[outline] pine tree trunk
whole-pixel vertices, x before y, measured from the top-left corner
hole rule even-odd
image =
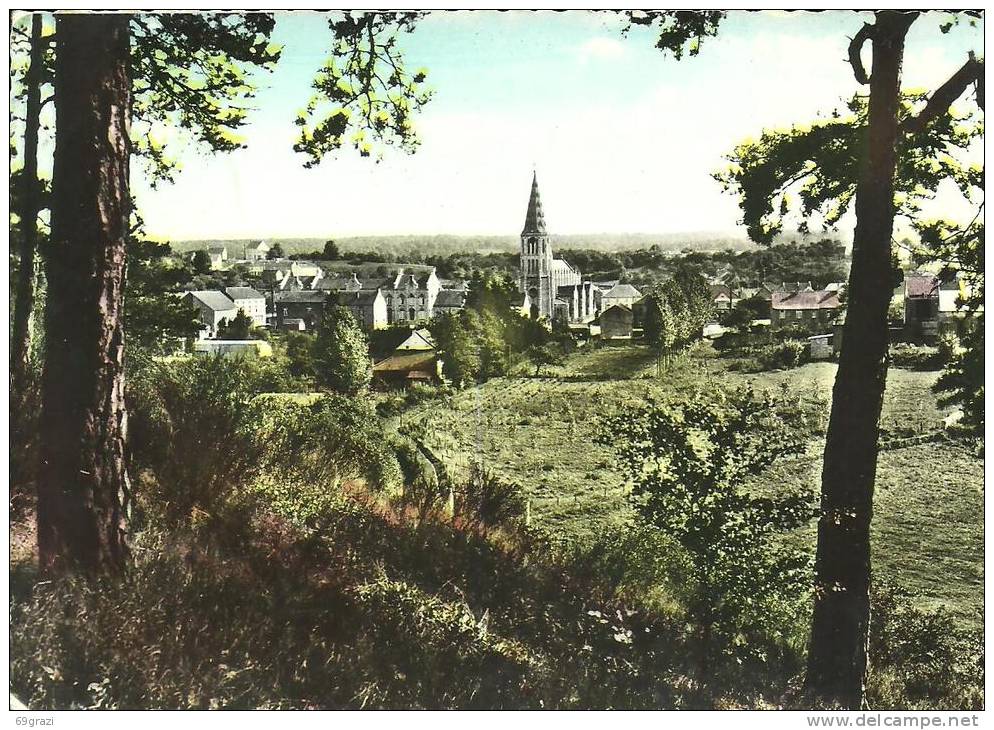
[[[905,36],[916,15],[881,10],[874,26],[872,68],[870,82],[868,134],[856,196],[857,215],[849,289],[849,306],[835,384],[822,473],[821,515],[818,527],[815,598],[806,681],[808,690],[820,703],[858,710],[863,703],[870,608],[870,528],[878,446],[878,429],[886,378],[888,341],[887,310],[893,288],[891,281],[891,241],[895,208],[893,199],[900,73]]]
[[[14,306],[10,359],[11,397],[12,416],[17,417],[30,366],[30,321],[34,304],[35,267],[34,262],[37,240],[37,221],[41,205],[38,175],[38,143],[40,123],[42,66],[43,62],[42,19],[40,13],[33,13],[32,19],[29,66],[26,73],[26,105],[24,147],[24,166],[22,172],[19,210],[21,238],[19,250],[18,274]]]
[[[130,212],[128,125],[131,97],[127,14],[66,14],[57,16],[56,104],[57,126],[53,181],[51,252],[46,258],[48,285],[46,313],[46,357],[42,380],[41,457],[38,491],[38,532],[40,568],[47,573],[76,569],[91,573],[120,571],[127,556],[126,525],[128,483],[124,457],[125,414],[123,364],[123,299],[125,244]]]

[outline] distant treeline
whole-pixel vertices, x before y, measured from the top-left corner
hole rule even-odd
[[[461,253],[517,252],[520,242],[518,237],[513,235],[399,235],[383,236],[333,237],[343,254],[365,251],[375,251],[381,255],[408,259],[412,256],[444,256]],[[685,251],[749,250],[757,247],[743,237],[732,234],[700,232],[653,234],[636,233],[628,234],[584,234],[552,235],[552,241],[556,251],[562,248],[583,249],[605,252],[644,249],[655,247],[674,252]],[[298,255],[322,250],[327,238],[264,238],[271,244],[279,243],[287,255]],[[187,252],[213,245],[227,244],[237,253],[247,244],[260,238],[250,239],[205,239],[172,242],[173,250]]]
[[[606,250],[595,247],[566,247],[565,242],[596,237],[588,236],[557,237],[556,255],[566,260],[586,276],[596,280],[618,280],[648,288],[670,278],[678,265],[690,264],[711,277],[729,268],[734,275],[731,283],[754,285],[764,281],[810,281],[815,287],[847,279],[848,263],[844,244],[835,238],[816,238],[810,234],[762,248],[748,243],[747,247],[703,248],[708,239],[699,238],[700,249],[688,244],[676,249],[657,242],[643,248]],[[478,273],[517,276],[518,255],[516,246],[507,246],[505,237],[463,237],[447,236],[427,237],[405,236],[382,239],[370,237],[325,241],[314,239],[282,239],[278,241],[284,252],[292,258],[345,261],[356,263],[408,263],[434,266],[442,278],[467,279]],[[173,244],[174,250],[181,252],[201,249],[219,243],[230,244],[235,255],[244,241],[189,241]],[[361,241],[369,248],[357,247]]]

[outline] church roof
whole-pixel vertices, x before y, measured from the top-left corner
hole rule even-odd
[[[537,174],[533,173],[533,179],[529,201],[522,235],[532,234],[545,235],[547,234],[546,226],[537,181]]]

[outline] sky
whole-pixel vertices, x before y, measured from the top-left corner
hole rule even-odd
[[[294,117],[310,97],[312,76],[326,56],[330,33],[325,16],[313,11],[278,12],[274,40],[285,48],[275,72],[262,75],[251,123],[241,130],[248,149],[210,156],[177,141],[182,168],[174,184],[152,189],[137,168],[132,183],[149,235],[161,239],[299,237],[411,234],[516,235],[522,225],[533,170],[537,171],[550,233],[667,233],[739,230],[737,200],[711,178],[735,144],[770,127],[785,127],[826,113],[859,90],[846,59],[848,40],[871,15],[847,11],[730,13],[717,38],[707,39],[699,56],[678,61],[654,48],[654,36],[641,28],[623,37],[616,14],[585,11],[554,12],[436,11],[401,40],[408,68],[426,67],[434,97],[414,119],[421,145],[413,155],[390,149],[379,163],[345,148],[312,169],[303,168],[303,156],[293,152]],[[917,21],[909,34],[904,73],[904,88],[935,88],[963,63],[970,48],[983,49],[982,30],[959,26],[946,35],[937,30],[944,17],[929,13]]]

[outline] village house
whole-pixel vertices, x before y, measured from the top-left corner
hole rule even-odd
[[[226,245],[221,244],[217,245],[213,245],[208,247],[207,251],[210,262],[211,269],[216,270],[224,268],[224,266],[228,259],[228,250]]]
[[[266,260],[269,252],[271,248],[269,244],[264,241],[259,241],[244,245],[242,260],[252,262]]]
[[[430,351],[435,349],[435,345],[429,330],[423,328],[415,330],[394,349],[398,353]]]
[[[940,335],[946,333],[954,333],[961,334],[965,323],[969,317],[968,312],[960,305],[972,294],[971,287],[958,275],[941,282],[939,290],[939,310],[938,314],[939,320],[938,326]]]
[[[719,312],[725,312],[730,310],[738,300],[732,287],[723,283],[713,283],[709,285],[711,300],[715,310]]]
[[[184,299],[194,305],[199,312],[202,325],[201,330],[201,338],[212,338],[216,337],[219,327],[224,323],[230,322],[237,314],[237,309],[233,301],[224,294],[218,291],[205,290],[187,292],[183,295]]]
[[[442,363],[435,350],[428,351],[414,351],[403,353],[396,353],[373,365],[372,372],[372,378],[374,386],[380,389],[391,389],[406,388],[416,383],[433,384],[438,384],[442,382]]]
[[[634,319],[632,308],[623,304],[616,304],[608,307],[602,311],[596,321],[600,328],[600,337],[605,340],[624,339],[630,339],[633,333]]]
[[[831,326],[840,309],[839,292],[802,290],[791,292],[777,291],[773,293],[771,305],[771,326],[777,327],[822,325],[827,328]]]
[[[237,286],[233,287],[227,287],[224,291],[226,295],[233,303],[235,308],[245,313],[252,321],[253,326],[260,327],[266,327],[266,300],[264,295],[251,287]]]
[[[930,273],[912,272],[905,275],[904,286],[904,338],[910,342],[933,340],[937,337],[940,303],[940,283],[938,277]]]
[[[272,295],[274,318],[276,328],[280,330],[303,330],[310,331],[315,329],[322,319],[327,295],[326,291],[276,291]]]
[[[438,294],[435,300],[433,310],[433,314],[448,313],[455,313],[465,308],[467,294],[465,290],[456,290],[442,289]]]
[[[335,293],[333,301],[349,310],[359,325],[368,330],[381,329],[387,326],[387,306],[386,301],[380,289],[371,290],[365,289],[350,291],[340,291]]]
[[[353,267],[336,267],[325,272],[324,276],[314,284],[314,288],[326,291],[339,291],[380,290],[386,304],[386,320],[388,325],[401,324],[405,325],[427,322],[434,316],[437,298],[442,291],[441,281],[437,276],[435,267],[420,265],[397,265],[381,264],[372,269],[367,265],[360,264]],[[465,285],[461,285],[458,296],[445,296],[443,305],[446,309],[463,308],[454,306],[456,302],[464,302]]]

